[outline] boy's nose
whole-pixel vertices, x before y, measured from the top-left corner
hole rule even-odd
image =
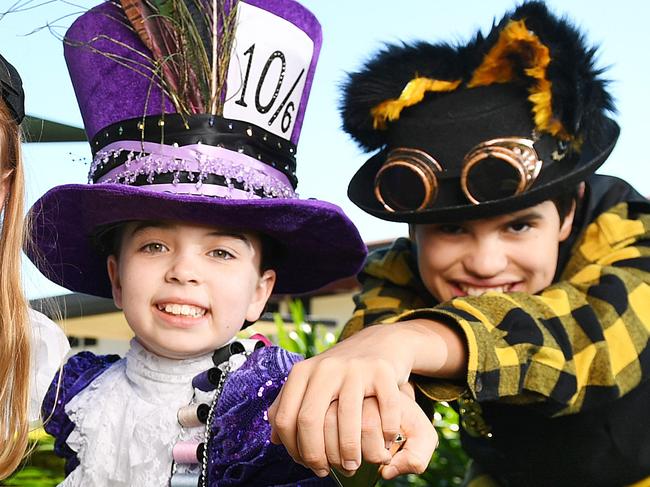
[[[466,271],[471,275],[483,279],[498,276],[501,272],[505,271],[508,265],[508,259],[507,252],[502,242],[497,239],[478,239],[474,245],[467,249],[463,262]]]

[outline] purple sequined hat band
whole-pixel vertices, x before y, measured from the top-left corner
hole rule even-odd
[[[127,120],[99,132],[92,142],[94,157],[89,173],[89,182],[97,184],[110,183],[145,187],[150,190],[240,199],[251,198],[295,198],[295,145],[254,125],[212,116],[199,115],[184,119],[176,114]]]
[[[197,194],[209,196],[240,198],[270,197],[295,198],[296,195],[287,178],[283,173],[243,153],[234,153],[228,149],[199,144],[180,147],[157,143],[126,140],[110,144],[95,155],[89,174],[89,182],[97,184],[108,183],[147,186],[147,189],[185,194]],[[98,168],[114,160],[122,159],[126,155],[125,161],[99,177],[95,177]]]

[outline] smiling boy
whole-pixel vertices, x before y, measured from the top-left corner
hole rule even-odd
[[[646,413],[650,397],[650,205],[627,182],[593,174],[613,150],[620,128],[607,115],[614,106],[584,36],[565,19],[554,17],[542,2],[527,2],[505,16],[486,37],[479,33],[465,45],[415,43],[388,46],[346,81],[342,105],[344,128],[364,149],[376,152],[353,177],[347,194],[361,209],[382,219],[409,223],[410,235],[370,255],[360,276],[363,290],[355,299],[357,308],[338,345],[294,369],[272,409],[273,432],[295,459],[323,473],[333,457],[322,423],[332,398],[338,400],[339,459],[334,465],[352,473],[359,467],[364,439],[361,400],[376,395],[384,438],[389,442],[398,431],[397,390],[412,380],[428,406],[439,400],[457,400],[463,447],[473,460],[466,486],[614,486],[650,480],[650,431]],[[384,477],[424,470],[430,458],[414,455],[383,468]]]
[[[412,225],[411,239],[417,249],[418,271],[427,290],[440,302],[445,302],[457,297],[468,296],[479,296],[487,292],[523,292],[534,294],[551,285],[556,270],[559,244],[567,239],[571,231],[574,215],[574,208],[561,218],[553,201],[546,201],[533,207],[516,212],[480,220],[468,220],[462,223],[426,224]]]

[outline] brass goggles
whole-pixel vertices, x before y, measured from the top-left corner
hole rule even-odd
[[[523,193],[530,187],[539,174],[543,163],[533,146],[534,140],[523,138],[510,137],[490,140],[479,144],[467,153],[463,159],[460,180],[462,190],[469,201],[475,204],[502,199]],[[421,150],[409,148],[397,148],[390,151],[385,162],[375,176],[375,196],[387,211],[394,212],[422,210],[432,206],[437,197],[439,185],[437,174],[445,171],[442,167],[431,155]]]

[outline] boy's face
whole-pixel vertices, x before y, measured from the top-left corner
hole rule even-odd
[[[441,302],[468,295],[480,295],[488,291],[537,293],[551,284],[557,267],[558,245],[569,236],[573,222],[574,210],[561,222],[553,201],[546,201],[538,205],[519,211],[491,218],[448,224],[415,225],[410,236],[416,241],[418,252],[418,266],[423,282],[431,294]]]
[[[196,356],[209,352],[228,342],[241,328],[245,320],[252,321],[258,319],[273,288],[276,276],[274,271],[267,270],[260,274],[261,244],[259,237],[248,232],[238,232],[216,227],[174,222],[136,222],[126,224],[122,237],[119,258],[109,256],[107,263],[115,303],[121,309],[139,341],[146,349],[161,356],[178,359]]]

